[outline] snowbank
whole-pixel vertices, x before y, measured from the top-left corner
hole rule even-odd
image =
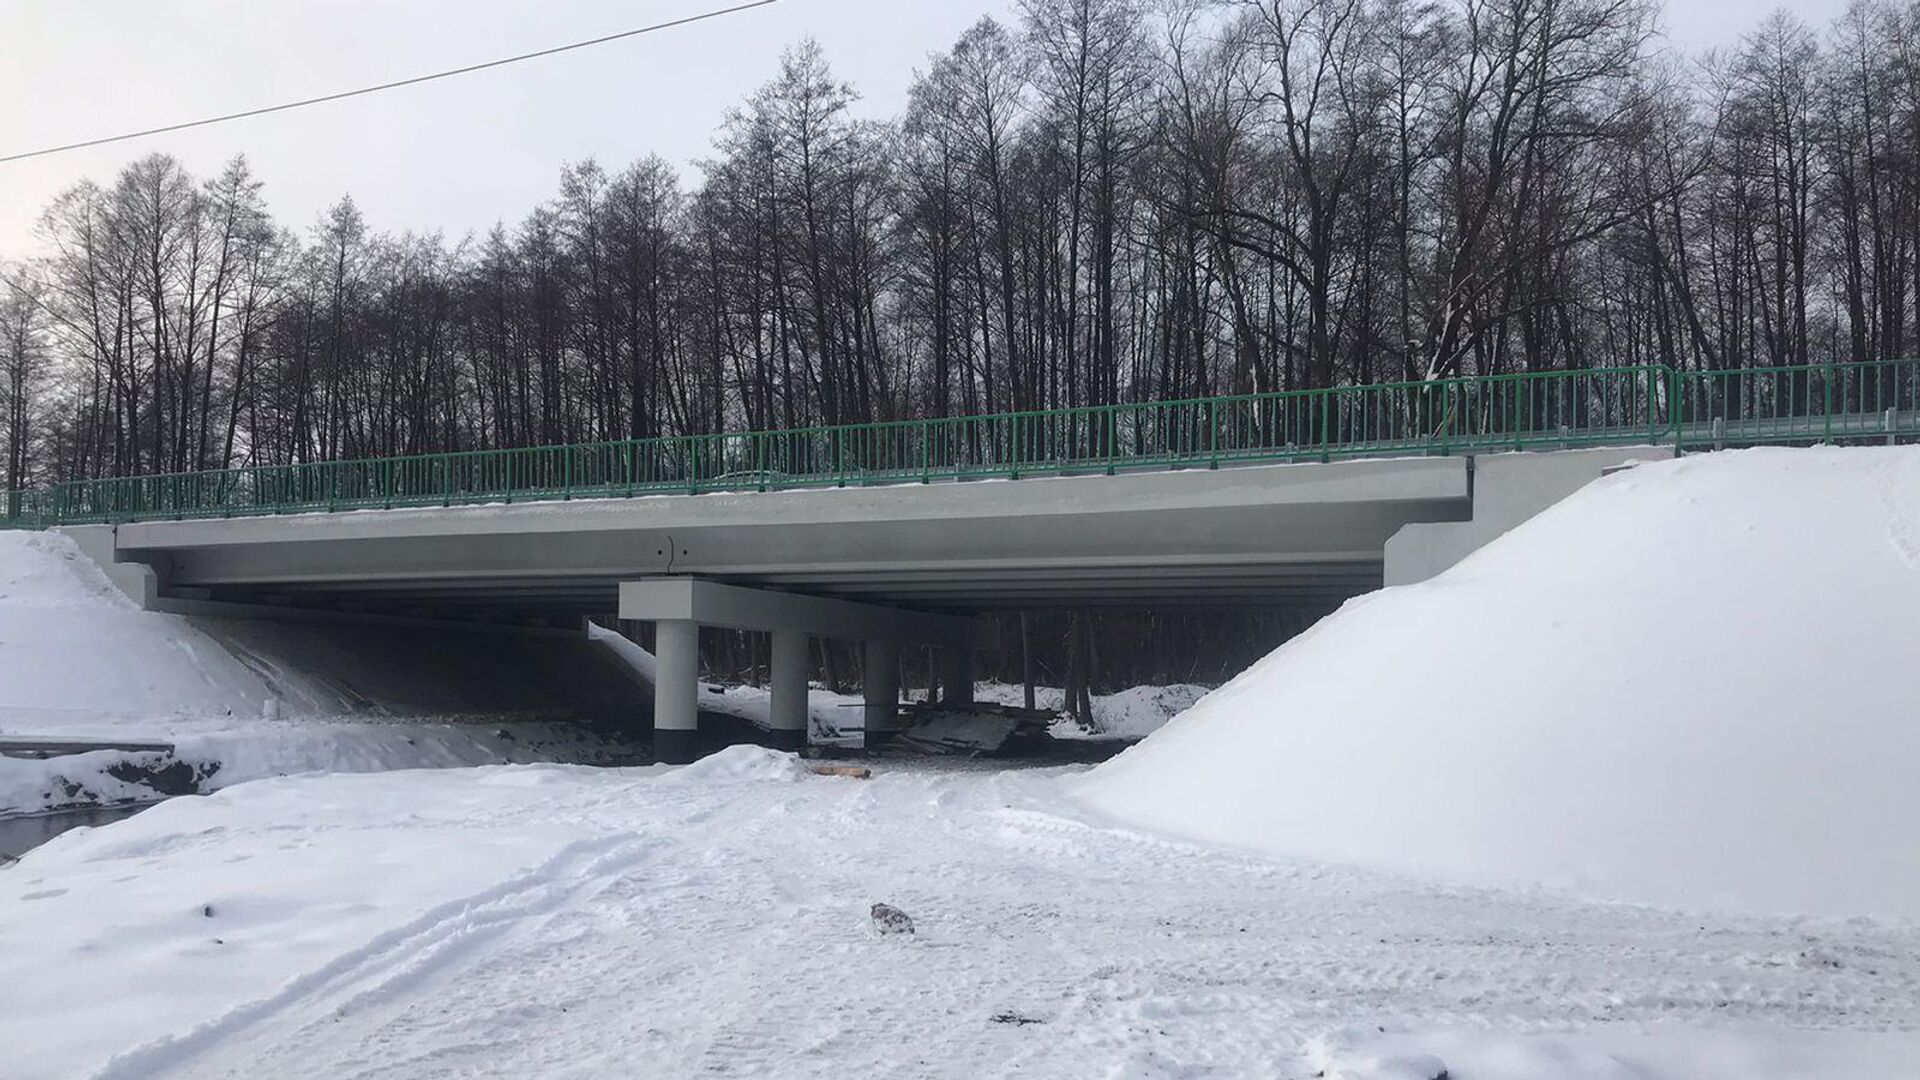
[[[725,748],[694,763],[674,770],[658,782],[679,785],[702,785],[799,781],[812,775],[796,754],[749,745],[737,745]]]
[[[202,799],[174,799],[107,828],[75,830],[28,854],[0,883],[10,917],[0,935],[9,1059],[4,1072],[19,1077],[148,1076],[359,965],[375,965],[385,951],[419,950],[422,964],[459,936],[483,933],[507,911],[528,909],[547,890],[562,890],[565,870],[592,853],[592,835],[575,824],[542,825],[528,807],[548,796],[541,773],[514,771],[268,780]],[[115,992],[131,995],[139,1006],[104,1015],[83,1004]],[[569,786],[594,783],[593,773],[570,776]]]
[[[1643,466],[1598,482],[1429,583],[1362,596],[1085,780],[1077,792],[1092,808],[1133,822],[1214,842],[1492,884],[1544,883],[1598,896],[1689,907],[1920,917],[1920,861],[1911,857],[1911,824],[1920,818],[1920,738],[1911,673],[1920,651],[1920,448],[1753,450]]]

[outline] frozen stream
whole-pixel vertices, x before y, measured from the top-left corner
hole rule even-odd
[[[86,808],[35,814],[0,816],[0,862],[19,858],[27,852],[74,828],[100,826],[124,819],[147,808],[153,804],[136,804],[122,806]]]

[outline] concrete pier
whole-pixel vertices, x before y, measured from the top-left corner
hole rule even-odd
[[[868,736],[868,744],[872,746],[874,734],[889,733],[899,728],[900,670],[899,646],[893,641],[870,640],[865,643],[865,670],[863,683],[864,729]]]
[[[929,644],[966,658],[970,692],[972,650],[992,639],[992,626],[984,620],[772,590],[751,588],[692,578],[650,578],[622,583],[619,594],[621,619],[656,622],[659,642],[656,693],[656,734],[663,746],[679,746],[683,739],[673,732],[697,727],[698,627],[709,626],[770,633],[772,645],[771,743],[792,749],[806,745],[808,638],[817,636],[865,643],[864,717],[869,731],[887,731],[897,726],[900,693],[899,656],[903,644]]]
[[[779,749],[798,750],[807,746],[809,725],[808,695],[810,662],[808,634],[798,629],[775,630],[771,634],[770,681],[770,743]]]
[[[974,657],[971,649],[963,647],[949,647],[941,652],[941,699],[944,704],[958,706],[971,705],[974,701]]]
[[[687,764],[698,758],[699,625],[689,620],[663,620],[656,623],[655,738],[654,754],[657,761],[668,764]]]

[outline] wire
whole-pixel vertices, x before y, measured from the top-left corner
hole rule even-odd
[[[573,43],[390,82],[275,105],[4,156],[0,156],[0,164],[4,164],[81,149],[281,112],[390,90],[523,62],[715,19],[770,5],[779,0],[752,0],[729,7]]]

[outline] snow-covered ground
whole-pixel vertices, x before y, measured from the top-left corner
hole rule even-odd
[[[1703,908],[1920,917],[1920,870],[1911,832],[1920,814],[1920,717],[1912,672],[1920,653],[1920,447],[1733,451],[1641,466],[1598,481],[1430,582],[1357,598],[1092,776],[1081,796],[1116,817],[1186,836],[1277,853],[1342,860],[1473,884],[1556,884],[1589,896]]]
[[[1138,686],[1107,694],[1092,694],[1092,727],[1088,728],[1064,716],[1051,725],[1049,732],[1054,738],[1078,740],[1142,740],[1165,725],[1171,718],[1190,708],[1210,691],[1207,687],[1190,684],[1172,684],[1164,686]],[[982,682],[976,686],[975,700],[1010,705],[1024,705],[1024,688],[1018,685]],[[1035,704],[1037,708],[1058,712],[1064,709],[1065,693],[1060,687],[1036,687]]]
[[[632,748],[574,725],[521,717],[418,717],[383,715],[377,704],[356,706],[322,677],[289,670],[266,671],[258,657],[243,658],[181,617],[139,610],[65,537],[56,533],[0,532],[0,736],[171,743],[174,755],[104,751],[39,761],[0,757],[0,815],[66,806],[153,800],[158,794],[144,777],[175,764],[208,790],[265,777],[319,770],[338,772],[530,762],[632,760]]]
[[[1359,599],[1107,766],[1010,772],[976,761],[879,762],[870,781],[815,776],[792,756],[739,747],[685,769],[531,765],[263,779],[56,839],[0,873],[0,1078],[849,1077],[1003,1077],[1238,1080],[1875,1080],[1920,1075],[1920,883],[1908,836],[1920,813],[1920,728],[1911,723],[1910,658],[1920,654],[1920,449],[1733,453],[1642,467],[1601,482],[1432,582]],[[904,908],[919,927],[912,937],[875,935],[866,912],[878,900]],[[9,623],[0,597],[0,653],[30,628]]]
[[[780,1077],[1298,1078],[1520,1080],[1876,1080],[1913,1074],[1920,1045],[1920,930],[1891,922],[1691,916],[1544,896],[1433,887],[1414,880],[1169,840],[1085,816],[1060,797],[1078,771],[996,772],[974,764],[883,767],[871,782],[812,776],[787,756],[742,747],[684,770],[541,766],[269,780],[163,805],[123,823],[61,836],[0,876],[0,1073],[16,1080],[74,1077]],[[866,912],[876,900],[901,906],[918,924],[911,939],[875,936]]]

